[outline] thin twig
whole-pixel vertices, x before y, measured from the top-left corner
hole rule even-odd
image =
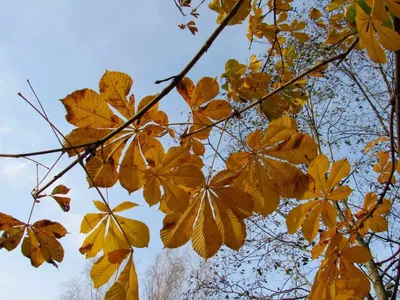
[[[27,80],[27,82],[37,101],[47,121],[49,121],[49,119],[45,110],[40,100],[32,86],[29,80]],[[63,145],[62,142],[56,132],[54,128],[54,126],[50,126],[53,132],[60,144],[61,145]],[[51,124],[50,121],[49,124]]]
[[[25,159],[33,162],[43,167],[44,168],[48,169],[50,168],[45,165],[33,159],[26,157],[22,157]]]
[[[167,78],[160,80],[155,81],[155,84],[160,84],[160,83],[168,81],[175,78],[177,76],[173,75],[175,76],[171,76]]]

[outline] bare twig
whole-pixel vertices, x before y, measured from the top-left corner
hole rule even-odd
[[[155,81],[155,84],[160,84],[160,83],[168,81],[175,78],[177,76],[170,76],[170,77],[160,80]]]

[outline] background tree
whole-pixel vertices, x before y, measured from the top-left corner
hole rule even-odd
[[[189,283],[187,279],[191,272],[195,267],[196,259],[189,253],[187,249],[180,252],[180,253],[166,248],[164,251],[157,255],[155,259],[146,272],[144,279],[144,290],[143,299],[154,300],[163,300],[184,299],[184,293],[187,289]]]
[[[188,290],[189,284],[188,277],[197,267],[198,260],[186,249],[175,250],[169,249],[165,249],[157,255],[152,263],[148,267],[142,280],[144,288],[141,298],[151,300],[162,300],[185,299],[184,293]],[[90,276],[90,270],[95,262],[95,260],[89,262],[79,277],[73,278],[61,284],[61,288],[59,300],[83,300],[87,299],[96,300],[104,299],[105,295],[107,291],[117,279],[121,269],[113,277],[108,284],[100,288],[94,288],[92,280]]]

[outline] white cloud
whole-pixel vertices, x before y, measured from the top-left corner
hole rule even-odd
[[[6,133],[11,131],[11,128],[10,128],[6,126],[0,126],[0,135],[2,133]]]
[[[14,162],[16,163],[10,163],[4,166],[3,169],[3,175],[5,175],[7,177],[14,177],[18,176],[29,167],[28,166],[26,163],[18,162]]]

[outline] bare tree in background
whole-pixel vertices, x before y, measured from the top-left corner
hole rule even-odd
[[[185,251],[179,253],[175,250],[166,249],[157,255],[155,260],[149,267],[145,275],[144,284],[144,292],[143,299],[154,300],[174,300],[185,299],[184,294],[188,287],[189,282],[188,277],[193,267],[191,264],[192,260],[192,256]]]
[[[198,260],[185,250],[174,250],[166,249],[157,255],[154,261],[148,268],[145,274],[142,284],[142,291],[141,299],[156,300],[173,300],[188,299],[186,295],[189,288],[189,277],[191,273],[195,268],[196,263]],[[90,275],[90,270],[95,260],[88,263],[80,276],[71,279],[61,284],[61,289],[58,300],[100,300],[104,299],[105,294],[112,284],[117,280],[119,272],[114,275],[112,280],[105,285],[98,289],[94,288]]]
[[[103,300],[106,292],[117,279],[119,272],[115,273],[110,281],[105,285],[97,289],[93,285],[92,280],[90,276],[90,271],[96,259],[88,261],[80,275],[62,283],[60,288],[61,290],[57,299],[58,300]]]

